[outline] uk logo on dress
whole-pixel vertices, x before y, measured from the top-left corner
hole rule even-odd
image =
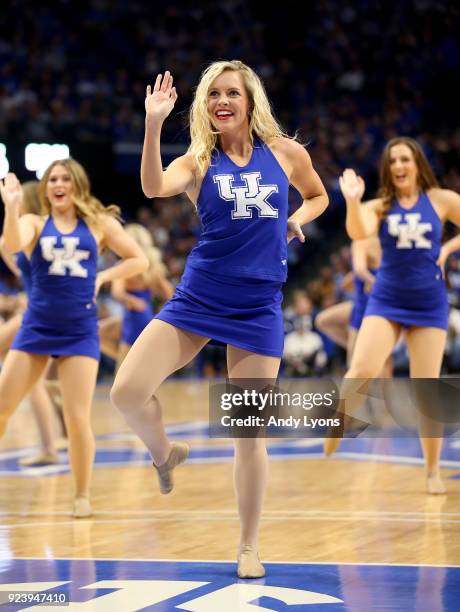
[[[56,248],[57,240],[57,236],[48,236],[40,238],[40,244],[43,258],[47,261],[51,262],[48,272],[52,275],[65,276],[69,272],[70,276],[74,277],[87,278],[89,272],[79,262],[88,259],[90,255],[89,251],[77,248],[80,241],[79,237],[73,236],[74,237],[65,236],[61,238],[62,242],[62,248]]]
[[[427,239],[425,236],[426,233],[432,231],[432,224],[428,222],[420,223],[421,213],[407,213],[404,217],[405,223],[401,222],[403,215],[399,214],[389,214],[387,221],[389,234],[397,238],[396,248],[401,249],[410,249],[414,247],[418,249],[430,249],[432,246],[432,241]]]
[[[234,186],[233,182],[235,177],[231,174],[224,174],[216,175],[212,178],[218,187],[220,197],[226,201],[234,202],[234,207],[231,213],[232,219],[251,219],[253,215],[253,209],[256,209],[259,217],[270,218],[278,218],[278,210],[271,205],[268,201],[269,196],[278,192],[278,186],[275,184],[264,185],[260,184],[261,172],[249,172],[239,174],[244,186]]]

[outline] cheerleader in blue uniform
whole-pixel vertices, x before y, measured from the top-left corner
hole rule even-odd
[[[447,294],[441,266],[449,254],[458,248],[458,240],[454,239],[441,246],[442,226],[447,219],[460,227],[460,196],[455,192],[440,188],[420,145],[411,138],[393,138],[386,146],[381,160],[379,197],[361,205],[365,187],[364,180],[348,168],[339,180],[347,205],[346,229],[353,240],[362,239],[379,232],[383,255],[381,264],[367,305],[363,322],[359,331],[353,357],[345,379],[367,379],[377,377],[398,339],[402,328],[408,328],[406,337],[410,361],[410,377],[415,378],[437,378],[440,374],[446,339],[448,309]],[[425,438],[421,438],[425,458],[427,491],[434,494],[445,493],[445,488],[441,479],[439,466],[442,438]],[[339,438],[328,438],[325,443],[325,454],[331,454],[339,444]]]
[[[91,194],[88,178],[82,166],[74,160],[55,161],[47,170],[40,183],[40,200],[46,216],[33,214],[19,215],[22,196],[21,185],[14,174],[8,174],[4,182],[0,182],[0,192],[5,205],[3,236],[5,248],[12,253],[23,251],[30,261],[32,282],[27,308],[20,328],[9,351],[0,374],[0,436],[4,432],[8,419],[44,371],[50,356],[58,358],[58,374],[62,391],[64,417],[69,438],[69,453],[71,466],[75,481],[75,498],[73,515],[78,518],[89,516],[92,512],[89,500],[90,479],[94,457],[94,441],[90,421],[90,410],[98,367],[99,351],[95,297],[101,285],[114,279],[142,273],[147,267],[146,259],[137,245],[126,233],[116,219],[118,207],[105,207]],[[118,265],[96,274],[98,251],[105,247],[110,248],[123,259]]]
[[[152,301],[154,295],[166,301],[172,297],[175,290],[166,277],[166,268],[161,259],[161,252],[153,245],[153,239],[149,231],[141,225],[133,223],[125,226],[125,230],[138,244],[149,261],[149,268],[144,274],[126,279],[119,279],[112,282],[110,295],[123,304],[124,308],[121,321],[116,317],[109,317],[106,325],[103,319],[100,324],[101,344],[101,352],[109,344],[108,340],[104,341],[106,326],[108,326],[108,335],[112,334],[111,343],[116,344],[116,348],[109,349],[117,362],[117,370],[131,347],[143,330],[154,317]],[[112,330],[116,325],[119,329],[118,341],[114,343]]]
[[[188,259],[185,271],[172,299],[142,333],[121,365],[112,390],[112,400],[149,449],[158,473],[161,491],[166,494],[172,489],[171,470],[187,458],[187,445],[171,444],[166,436],[161,417],[161,408],[154,394],[163,380],[190,361],[211,338],[226,343],[228,372],[231,379],[245,378],[276,379],[283,350],[282,285],[286,278],[287,242],[295,236],[304,241],[300,226],[316,218],[327,206],[327,195],[306,151],[300,144],[285,136],[272,114],[262,83],[251,69],[237,60],[212,63],[204,72],[197,88],[190,116],[191,145],[187,153],[173,161],[164,172],[160,155],[160,137],[163,122],[173,109],[177,97],[171,74],[158,75],[153,89],[148,85],[146,97],[146,128],[141,170],[142,188],[147,197],[166,197],[185,192],[196,207],[202,223],[202,236]],[[266,485],[268,464],[264,441],[259,438],[235,441],[235,485],[241,524],[241,536],[238,557],[238,576],[254,578],[265,575],[257,554],[258,527]],[[304,200],[300,208],[288,220],[288,188],[290,183],[298,189]]]
[[[43,375],[32,388],[30,395],[30,403],[38,428],[41,446],[40,451],[36,454],[21,459],[19,463],[25,467],[54,464],[58,463],[59,459],[56,449],[56,433],[57,425],[51,400],[46,388]],[[30,263],[25,254],[21,251],[15,256],[8,252],[0,245],[2,257],[7,266],[21,281],[25,294],[29,295],[32,283]],[[20,210],[20,214],[40,214],[41,210],[38,194],[38,181],[30,181],[22,185],[23,196]],[[22,313],[18,313],[0,327],[0,350],[2,354],[9,350],[22,322]]]

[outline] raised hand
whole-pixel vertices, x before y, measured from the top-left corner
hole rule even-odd
[[[169,71],[165,71],[164,75],[160,74],[157,77],[153,88],[153,92],[149,84],[146,89],[145,107],[147,116],[154,118],[160,121],[164,121],[171,112],[178,97],[175,87],[172,86],[173,78]]]
[[[357,201],[361,201],[365,191],[365,182],[361,177],[357,175],[355,171],[347,168],[339,179],[340,187],[345,200]]]
[[[14,211],[18,211],[23,199],[23,190],[19,181],[14,173],[8,173],[3,181],[0,181],[0,194],[6,209]]]

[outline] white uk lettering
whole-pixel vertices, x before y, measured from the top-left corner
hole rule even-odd
[[[87,278],[89,272],[79,262],[89,259],[90,253],[88,250],[77,249],[80,239],[77,237],[62,236],[62,248],[56,248],[57,236],[49,236],[40,238],[40,244],[43,258],[47,261],[52,263],[49,267],[48,273],[52,275],[65,276],[68,269],[70,276],[74,277]]]
[[[79,588],[86,590],[111,590],[112,592],[84,601],[70,601],[65,607],[70,612],[112,612],[117,609],[126,612],[133,612],[168,600],[209,584],[209,582],[160,580],[102,580]],[[213,612],[217,609],[221,612],[249,612],[259,610],[273,610],[273,608],[258,606],[256,600],[261,597],[268,597],[288,605],[306,605],[344,603],[341,599],[323,593],[299,589],[256,584],[252,585],[237,583],[229,585],[175,606],[179,609],[191,612]],[[43,592],[69,583],[63,582],[39,582],[35,583],[5,584],[0,586],[0,593],[6,591]],[[39,605],[42,612],[55,612],[55,606]],[[35,607],[27,607],[22,610],[35,610]]]
[[[125,612],[134,612],[183,594],[209,583],[206,582],[186,581],[150,580],[102,580],[92,584],[86,585],[81,589],[107,589],[113,591],[86,601],[73,601],[64,607],[68,612],[112,612],[118,610]],[[40,612],[56,612],[56,606],[44,606],[40,605]],[[35,606],[22,610],[36,610]]]
[[[260,606],[254,601],[261,597],[268,597],[288,605],[309,605],[331,603],[343,603],[340,599],[321,593],[298,589],[265,585],[251,585],[238,583],[223,588],[183,604],[179,604],[175,607],[191,612],[213,612],[217,610],[221,612],[250,612],[258,610],[275,610],[279,607],[272,608],[265,606]]]
[[[272,206],[267,200],[271,194],[279,192],[277,184],[263,185],[260,184],[261,172],[249,172],[240,174],[240,178],[245,184],[245,186],[237,187],[233,186],[234,175],[215,175],[213,179],[218,187],[220,197],[225,200],[234,202],[234,207],[231,214],[233,219],[251,219],[254,207],[258,212],[258,217],[278,218],[278,210]]]
[[[432,224],[427,222],[420,223],[421,213],[406,213],[404,219],[405,223],[401,222],[403,216],[400,214],[389,214],[387,220],[389,234],[397,239],[396,248],[401,249],[410,249],[414,247],[420,249],[430,249],[433,243],[423,235],[432,230]]]

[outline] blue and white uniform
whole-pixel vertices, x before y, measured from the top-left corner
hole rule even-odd
[[[287,257],[288,179],[269,147],[259,139],[255,139],[252,157],[245,167],[238,166],[222,150],[216,150],[202,183],[196,207],[203,227],[200,239],[188,258],[185,271],[173,297],[156,317],[182,329],[260,354],[281,357],[283,350],[282,285],[287,276]]]
[[[353,274],[353,284],[354,288],[353,299],[353,306],[349,326],[359,331],[366,310],[369,294],[365,292],[365,282],[355,274]],[[377,270],[369,269],[369,272],[375,276]]]
[[[96,240],[85,222],[78,217],[76,227],[71,233],[61,234],[54,224],[53,218],[49,215],[30,258],[32,284],[28,298],[28,305],[20,328],[12,344],[12,348],[31,353],[58,356],[80,355],[99,359],[99,343],[97,317],[97,309],[94,299],[98,252]]]
[[[129,345],[132,345],[143,330],[154,317],[151,301],[152,299],[151,291],[148,289],[144,290],[126,290],[129,294],[139,298],[146,302],[146,307],[141,311],[131,310],[125,307],[123,312],[121,341]]]
[[[436,263],[441,247],[442,223],[426,193],[421,193],[416,203],[409,209],[404,208],[395,200],[386,216],[381,223],[379,235],[382,248],[382,261],[366,309],[365,316],[377,315],[406,326],[436,327],[447,330],[448,308],[447,292],[440,267]]]

